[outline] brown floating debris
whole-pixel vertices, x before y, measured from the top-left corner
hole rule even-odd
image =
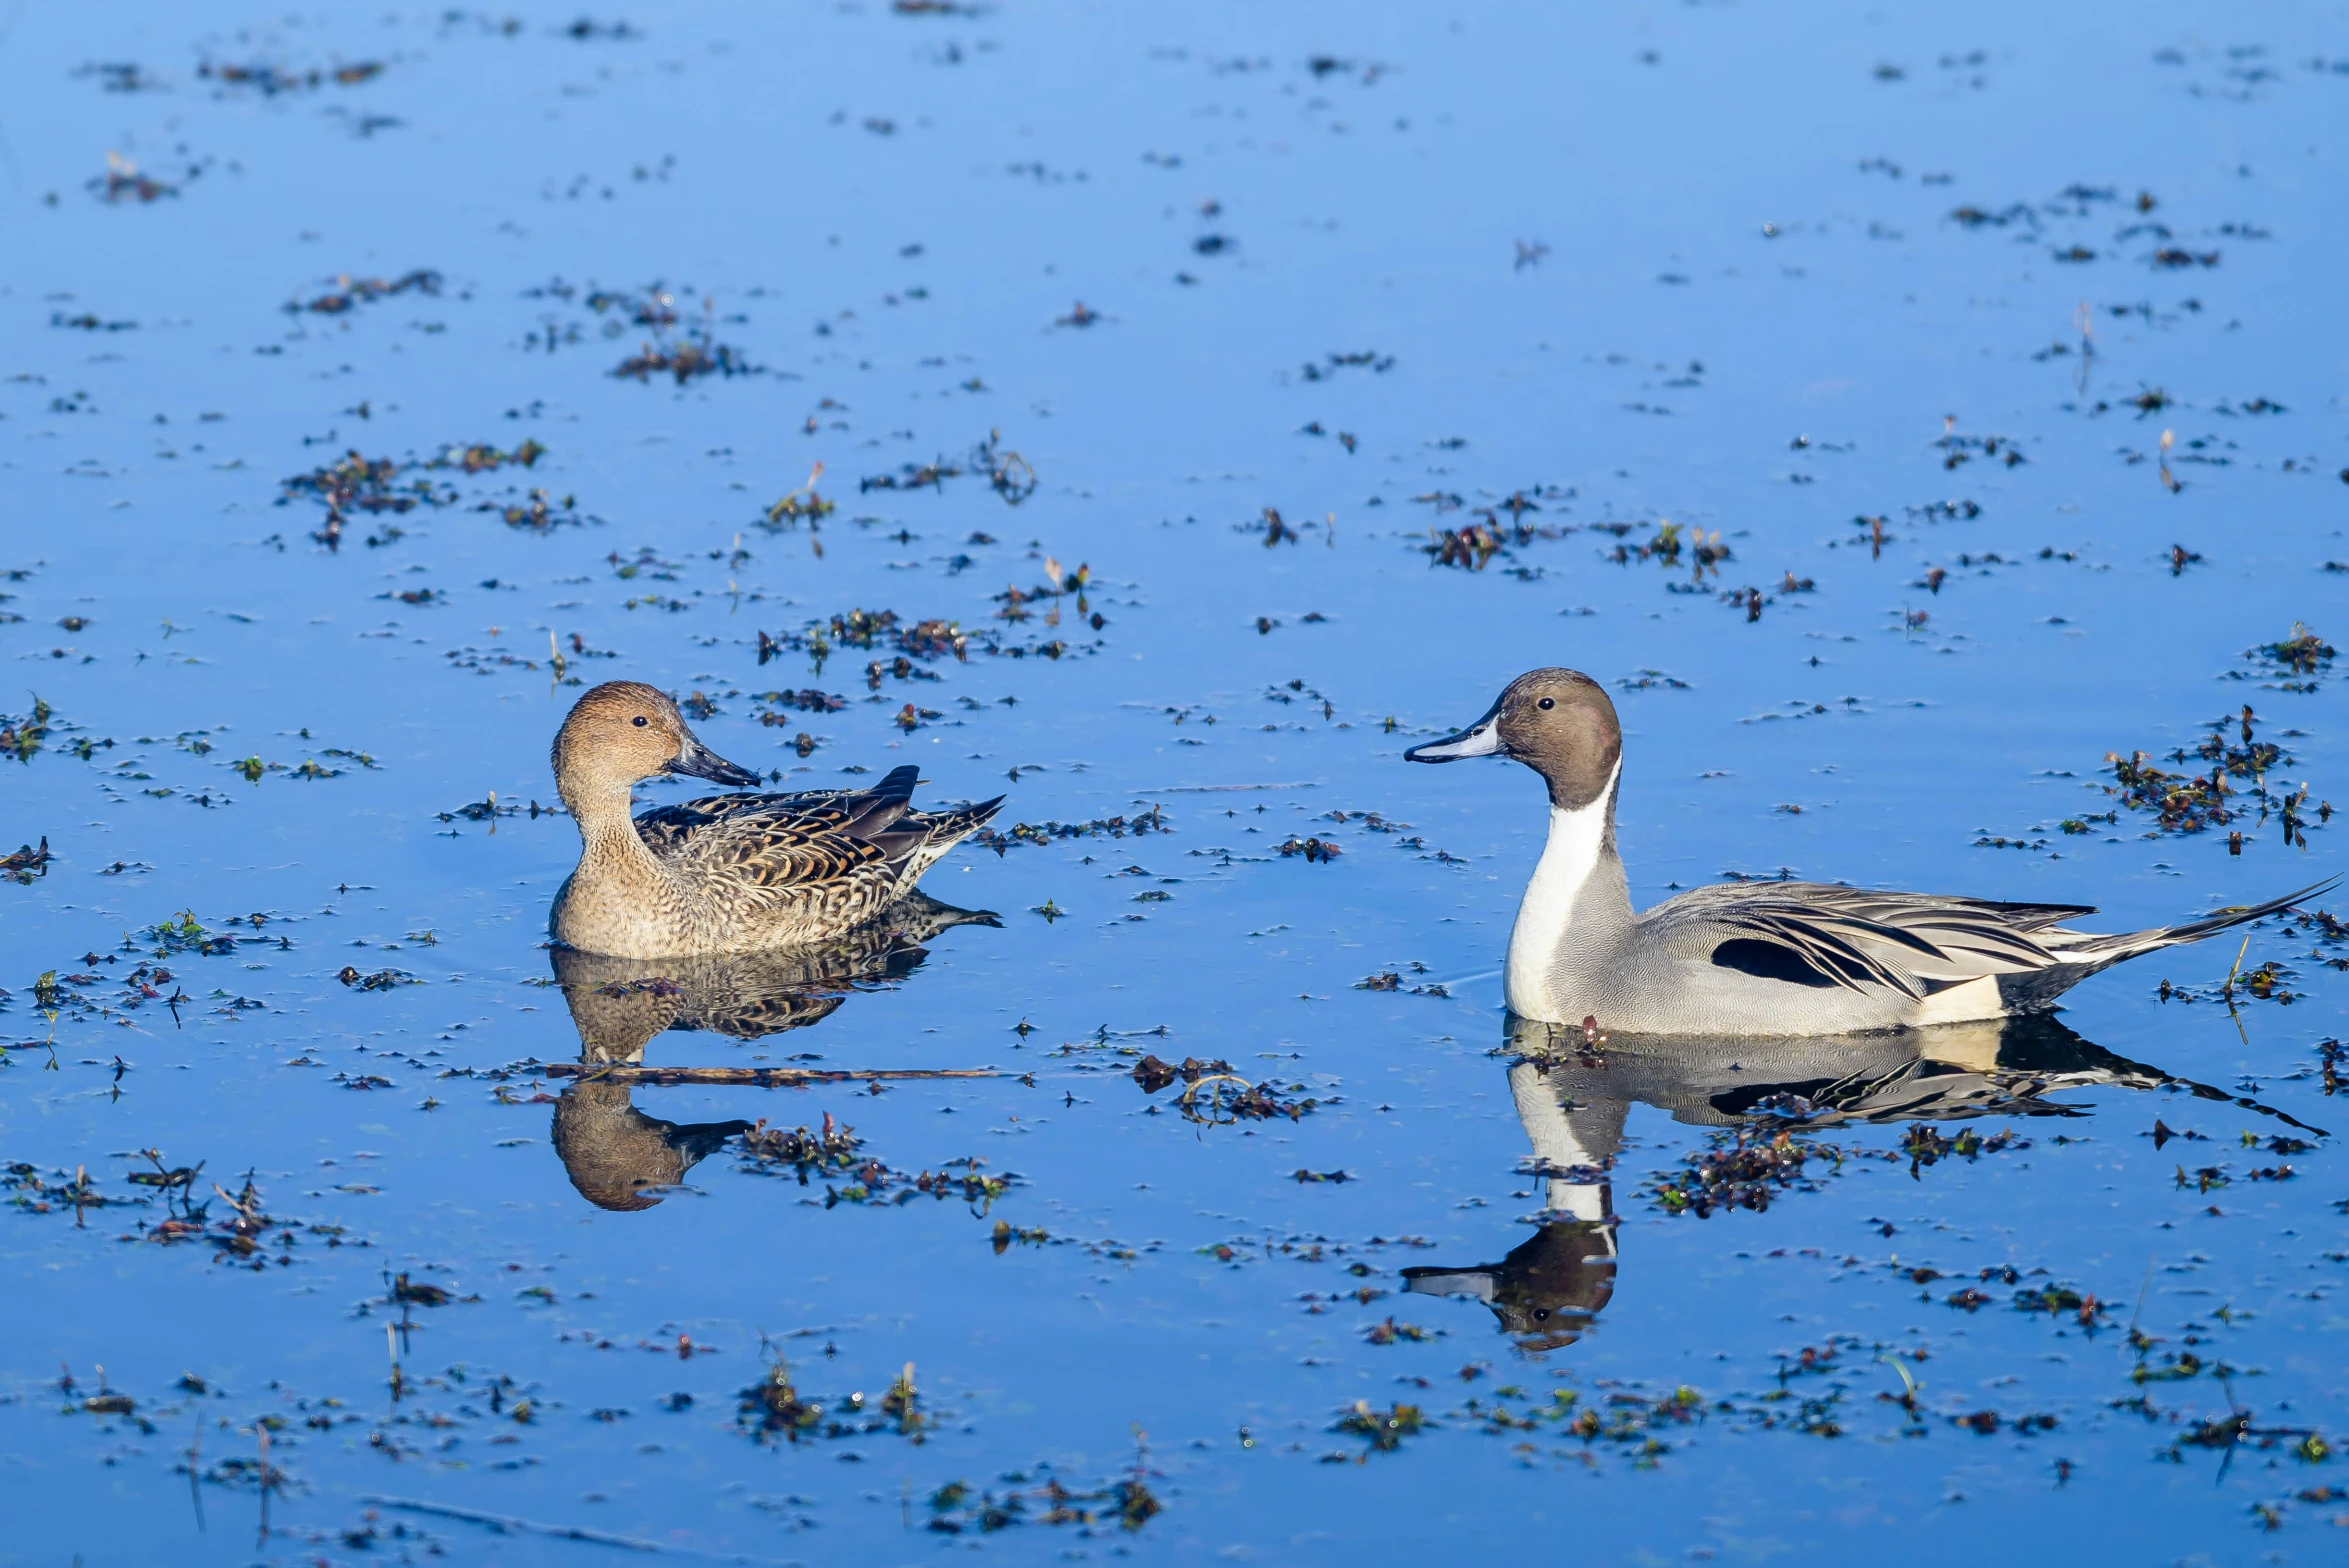
[[[348,274],[338,275],[329,291],[300,304],[288,304],[288,312],[308,311],[328,315],[344,314],[358,305],[412,290],[429,295],[438,295],[444,279],[439,272],[429,269],[415,269],[395,279],[371,278],[354,279]]]
[[[111,204],[129,200],[146,203],[177,194],[177,187],[141,172],[136,162],[110,150],[107,155],[107,170],[105,174],[90,181],[90,186]]]
[[[11,854],[0,856],[0,874],[20,885],[29,885],[46,874],[52,856],[45,835],[41,838],[38,848],[28,844]]]
[[[731,347],[694,338],[672,346],[646,342],[637,353],[622,361],[612,372],[615,376],[647,382],[656,375],[671,375],[680,387],[697,377],[716,373],[729,377],[750,373],[754,368]]]

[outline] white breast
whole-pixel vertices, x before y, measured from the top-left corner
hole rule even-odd
[[[1553,995],[1552,976],[1555,956],[1571,926],[1578,903],[1598,863],[1607,831],[1608,807],[1620,769],[1620,761],[1605,786],[1590,803],[1576,810],[1552,809],[1547,844],[1524,894],[1511,936],[1505,972],[1505,988],[1510,1008],[1523,1017],[1564,1022],[1569,1000]]]
[[[1603,1174],[1596,1180],[1578,1180],[1560,1173],[1606,1169],[1605,1158],[1588,1151],[1579,1139],[1558,1093],[1551,1089],[1539,1066],[1523,1061],[1511,1069],[1508,1080],[1516,1110],[1536,1158],[1552,1170],[1546,1185],[1545,1207],[1552,1212],[1591,1222],[1609,1219],[1609,1195]]]

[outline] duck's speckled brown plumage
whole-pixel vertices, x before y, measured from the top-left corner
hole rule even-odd
[[[549,929],[556,940],[585,951],[643,957],[747,952],[827,940],[869,921],[908,891],[935,860],[994,815],[1001,798],[932,814],[910,809],[919,769],[901,766],[870,789],[710,797],[629,816],[630,789],[637,780],[659,772],[683,772],[739,784],[758,778],[703,749],[666,695],[639,683],[614,681],[582,696],[556,740],[553,757],[559,792],[579,824],[583,842],[580,864],[556,896]]]

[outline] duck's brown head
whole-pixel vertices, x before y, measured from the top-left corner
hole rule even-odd
[[[1601,685],[1578,671],[1556,667],[1533,670],[1513,680],[1483,717],[1456,735],[1406,751],[1407,761],[1446,762],[1468,757],[1495,755],[1517,759],[1544,776],[1554,806],[1574,811],[1590,804],[1604,794],[1620,760],[1622,737],[1615,709]]]
[[[677,1124],[646,1115],[630,1103],[631,1088],[623,1084],[575,1083],[557,1099],[552,1128],[554,1146],[575,1188],[592,1203],[611,1211],[638,1211],[655,1206],[684,1179],[693,1166],[751,1125],[740,1120],[706,1124]]]
[[[674,702],[657,688],[638,682],[618,681],[595,686],[578,700],[553,742],[552,761],[559,790],[568,806],[579,809],[574,797],[625,789],[640,779],[664,773],[687,774],[738,787],[758,784],[761,776],[714,755],[694,736]]]

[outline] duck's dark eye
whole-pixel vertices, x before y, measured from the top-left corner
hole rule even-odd
[[[1538,706],[1544,710],[1549,710],[1554,708],[1555,704],[1555,699],[1548,697],[1544,697],[1539,700]]]
[[[644,716],[637,716],[632,721],[635,726],[640,727],[646,727],[649,722],[648,718]]]

